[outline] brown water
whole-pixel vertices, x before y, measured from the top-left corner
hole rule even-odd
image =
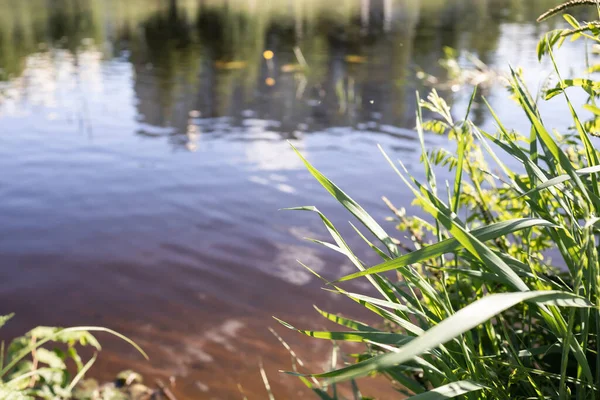
[[[482,0],[202,1],[0,0],[0,314],[16,311],[17,316],[1,333],[6,338],[38,325],[104,325],[128,334],[151,354],[147,363],[128,346],[103,336],[106,350],[92,373],[107,380],[123,368],[135,368],[151,378],[176,376],[178,398],[241,398],[236,384],[241,384],[249,398],[265,398],[257,364],[262,358],[278,398],[306,398],[295,380],[276,371],[291,368],[287,352],[265,328],[273,325],[317,371],[324,369],[332,344],[303,338],[272,321],[272,314],[302,327],[320,328],[326,325],[311,308],[314,303],[327,310],[363,317],[351,304],[321,290],[319,281],[295,262],[297,258],[330,279],[353,270],[346,260],[305,241],[304,237],[328,239],[318,216],[277,210],[287,206],[318,205],[345,234],[350,234],[349,217],[306,172],[286,141],[294,145],[382,222],[388,213],[379,198],[385,194],[398,205],[408,205],[411,199],[377,151],[377,142],[418,173],[418,143],[414,132],[415,90],[423,87],[415,77],[418,68],[445,77],[437,63],[445,45],[472,52],[492,66],[505,69],[508,62],[526,67],[532,82],[551,71],[549,65],[536,63],[535,44],[544,27],[531,22],[554,1]],[[485,92],[501,115],[523,128],[499,85]],[[459,108],[467,103],[470,88],[443,93]],[[366,261],[376,261],[352,234],[349,241]],[[293,49],[299,47],[310,68],[300,70]],[[376,381],[364,380],[365,394],[382,392]],[[548,123],[559,126],[565,122],[548,107]],[[475,107],[477,121],[490,126],[482,109]],[[428,145],[444,145],[442,138],[427,136]],[[275,53],[271,62],[262,57],[265,49]]]

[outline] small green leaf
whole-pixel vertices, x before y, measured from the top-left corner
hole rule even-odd
[[[0,315],[0,328],[6,324],[14,315],[14,313],[10,313],[12,314],[4,315]]]

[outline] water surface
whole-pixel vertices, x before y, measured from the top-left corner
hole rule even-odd
[[[282,207],[316,205],[346,234],[351,235],[350,218],[309,175],[291,149],[289,142],[363,205],[392,233],[395,228],[383,219],[390,214],[379,198],[385,194],[399,206],[408,206],[411,198],[377,151],[378,143],[418,173],[418,141],[414,132],[415,90],[426,90],[415,74],[421,69],[445,79],[445,71],[437,62],[447,45],[474,54],[494,68],[506,71],[508,63],[524,67],[533,85],[552,71],[547,63],[538,64],[534,47],[541,33],[554,25],[535,25],[535,17],[556,2],[505,0],[402,0],[282,1],[3,0],[0,4],[0,314],[16,311],[17,316],[1,334],[7,338],[37,325],[106,325],[130,336],[151,353],[151,362],[145,362],[127,346],[108,338],[94,374],[106,379],[131,366],[151,378],[176,376],[178,398],[239,398],[238,382],[250,398],[265,398],[257,366],[262,357],[276,393],[283,398],[303,398],[297,382],[276,372],[291,366],[286,352],[265,328],[277,325],[272,314],[304,327],[324,327],[311,307],[314,303],[330,311],[361,315],[353,306],[320,290],[320,282],[295,262],[299,260],[330,279],[353,270],[348,261],[302,239],[328,239],[317,215],[279,211]],[[277,328],[318,371],[324,368],[330,343],[306,340],[287,330]],[[501,115],[518,128],[528,127],[499,84],[483,91]],[[442,92],[458,109],[465,106],[471,89],[456,87]],[[568,123],[555,111],[559,101],[544,105],[550,126],[565,127]],[[355,236],[348,240],[367,262],[377,262]],[[473,114],[478,123],[492,127],[479,99]],[[428,146],[445,145],[445,138],[427,136]],[[573,58],[565,57],[565,69],[574,68]],[[367,380],[365,393],[376,390]]]

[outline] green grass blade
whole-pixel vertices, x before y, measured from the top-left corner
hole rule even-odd
[[[420,311],[399,303],[397,302],[393,302],[375,298],[373,297],[350,292],[340,291],[344,294],[352,299],[359,300],[384,307],[390,309],[397,310],[406,313],[415,314],[419,315],[424,316]]]
[[[290,208],[286,210],[312,211],[318,214],[325,226],[337,245],[337,249],[335,246],[321,242],[319,242],[343,254],[361,271],[365,270],[364,265],[352,251],[334,225],[328,220],[326,216],[313,206],[308,206],[306,207],[302,207]],[[389,299],[385,290],[373,277],[369,276],[369,280],[374,287],[385,297]]]
[[[486,388],[486,386],[480,384],[469,380],[462,380],[464,381],[453,382],[449,384],[436,388],[424,393],[409,397],[407,400],[438,400],[449,399]]]
[[[373,250],[383,259],[386,261],[391,259],[390,258],[390,257],[381,250],[365,237],[362,233],[355,225],[350,222],[350,224],[352,227],[357,233],[369,246]]]
[[[586,154],[588,165],[593,166],[598,166],[600,163],[596,150],[591,142],[590,138],[576,112],[564,88],[562,91],[573,119],[582,144],[583,143]],[[598,182],[595,175],[592,175],[591,193],[594,196],[590,196],[595,204],[597,210],[600,205],[598,199]],[[556,73],[562,82],[562,79],[551,48],[549,53]],[[591,94],[592,97],[596,95],[598,91],[592,91]],[[598,89],[597,85],[595,89]]]
[[[318,307],[314,306],[318,313],[327,319],[339,325],[352,329],[359,331],[375,332],[379,331],[373,328],[366,324],[355,320],[346,318],[338,315],[329,313],[319,309]]]
[[[376,332],[369,332],[353,331],[349,332],[329,331],[316,331],[299,329],[284,321],[277,318],[275,318],[278,322],[287,328],[296,331],[305,335],[320,339],[335,340],[350,342],[364,342],[368,340],[376,343],[380,343],[394,345],[404,344],[413,339],[413,337],[401,334],[380,331]]]
[[[456,238],[450,238],[401,256],[397,258],[372,267],[367,270],[345,276],[337,281],[345,281],[357,278],[362,276],[384,272],[404,267],[408,265],[429,260],[444,254],[455,252],[463,247]],[[471,231],[471,235],[475,237],[482,242],[491,240],[525,229],[533,227],[551,227],[555,225],[545,220],[537,218],[522,218],[512,220],[499,222],[491,225],[478,228]]]
[[[547,188],[553,187],[565,182],[572,180],[571,175],[563,174],[548,180],[527,192],[521,196],[528,196],[532,194],[540,191]],[[573,171],[578,175],[581,176],[585,176],[595,174],[600,172],[600,165],[595,165],[597,166],[588,167]]]
[[[393,241],[381,226],[355,201],[308,162],[292,144],[292,148],[301,159],[309,171],[326,190],[352,214],[379,240],[384,244],[392,256],[398,255],[398,250]]]
[[[516,97],[529,119],[537,135],[540,139],[548,153],[552,156],[556,163],[561,166],[572,179],[576,185],[580,190],[582,195],[588,203],[592,203],[587,190],[583,183],[577,174],[571,162],[568,157],[548,132],[539,117],[537,110],[531,102],[522,83],[518,78],[513,70],[511,70],[513,77],[513,86]],[[549,163],[549,167],[552,169],[552,163]]]
[[[422,111],[422,105],[418,91],[416,93],[417,102],[416,119],[416,129],[420,144],[421,148],[421,152],[422,162],[424,166],[427,180],[429,184],[431,190],[435,193],[437,184],[435,174],[433,170],[429,159],[427,155],[424,138],[423,124]]]
[[[10,313],[12,314],[4,315],[0,316],[0,328],[6,324],[13,316],[14,318],[14,313]]]
[[[429,192],[413,178],[413,180],[420,190],[414,188],[406,178],[383,151],[384,155],[401,178],[419,201],[422,208],[436,219],[436,220],[446,228],[451,235],[459,241],[464,248],[476,257],[492,272],[496,274],[506,284],[513,288],[523,291],[530,290],[527,286],[513,270],[479,240],[465,229],[464,225],[457,216],[450,211],[436,196]],[[403,164],[400,162],[401,166],[407,171]]]
[[[320,378],[325,378],[329,381],[337,382],[364,376],[372,372],[394,367],[412,359],[457,337],[504,311],[521,302],[531,302],[541,305],[552,305],[570,307],[592,307],[592,304],[582,297],[559,291],[530,291],[528,292],[520,292],[493,294],[480,299],[465,307],[411,341],[408,345],[400,347],[397,352],[381,355],[345,368],[313,375]]]
[[[68,392],[72,391],[79,382],[85,375],[95,362],[97,358],[97,353],[95,353],[91,359],[84,365],[71,382],[67,389]]]

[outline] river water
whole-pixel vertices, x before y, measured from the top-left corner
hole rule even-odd
[[[278,398],[308,398],[294,379],[276,372],[291,367],[289,355],[267,328],[273,326],[315,370],[325,369],[331,343],[304,338],[278,325],[273,315],[305,328],[326,326],[311,306],[362,317],[351,304],[322,290],[320,282],[295,261],[299,260],[330,279],[352,271],[349,261],[303,239],[328,237],[316,214],[278,210],[290,206],[316,205],[330,217],[367,262],[375,262],[347,222],[351,218],[308,174],[290,143],[373,214],[390,233],[395,230],[381,196],[386,195],[398,206],[409,206],[411,198],[377,150],[378,143],[418,174],[419,146],[414,130],[415,90],[427,91],[417,74],[420,69],[446,80],[447,72],[437,63],[447,46],[472,53],[495,70],[507,71],[508,64],[524,67],[532,86],[552,70],[548,62],[538,64],[534,47],[543,31],[561,23],[560,18],[540,26],[533,21],[555,1],[483,0],[273,0],[170,1],[166,0],[1,0],[0,5],[0,313],[17,312],[0,336],[8,338],[37,325],[103,325],[128,335],[148,351],[152,359],[147,363],[127,345],[101,335],[106,347],[91,374],[107,380],[124,368],[137,369],[150,379],[175,377],[177,398],[241,398],[238,383],[249,398],[266,398],[257,364],[262,360]],[[528,127],[498,84],[483,90],[500,115],[518,128]],[[453,105],[463,110],[472,89],[452,84],[440,90]],[[479,99],[473,115],[481,125],[492,127]],[[549,104],[546,121],[557,128],[566,124]],[[365,393],[382,393],[375,381],[364,381]],[[445,139],[428,135],[427,146],[444,146]],[[581,64],[565,56],[564,69]]]

